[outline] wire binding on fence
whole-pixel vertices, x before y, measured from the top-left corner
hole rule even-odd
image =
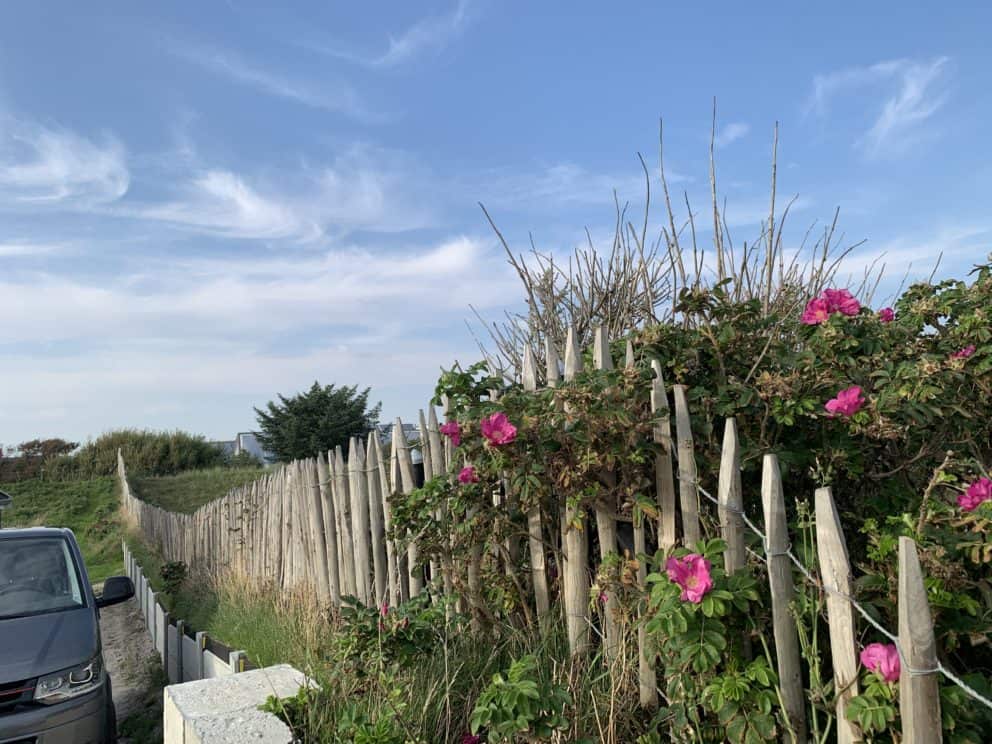
[[[752,522],[743,510],[731,509],[720,503],[718,499],[708,492],[696,478],[695,487],[700,494],[726,512],[740,516],[742,520],[761,541],[768,557],[786,555],[810,584],[821,589],[827,593],[845,600],[871,625],[894,644],[902,662],[906,667],[910,676],[925,676],[940,673],[974,699],[992,710],[992,701],[973,688],[948,669],[938,660],[937,667],[930,669],[914,669],[908,665],[907,659],[900,645],[898,637],[892,633],[873,618],[869,612],[854,598],[814,577],[797,556],[791,551],[791,542],[785,552],[768,553],[767,536]],[[750,554],[756,554],[749,549]]]

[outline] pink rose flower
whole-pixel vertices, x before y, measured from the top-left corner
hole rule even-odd
[[[828,401],[824,407],[832,416],[842,415],[846,417],[850,417],[855,413],[862,408],[866,401],[859,386],[853,386],[838,392],[836,397]]]
[[[827,303],[829,313],[839,312],[846,316],[852,316],[856,315],[860,312],[861,306],[858,300],[846,289],[825,289],[822,294]]]
[[[461,428],[457,421],[452,421],[444,424],[439,427],[440,433],[450,438],[454,447],[458,447],[460,444]]]
[[[864,667],[878,674],[887,682],[895,682],[899,679],[901,667],[898,650],[894,644],[872,643],[865,647],[860,654],[860,661]]]
[[[983,477],[968,487],[965,493],[959,495],[957,499],[958,505],[965,511],[972,512],[982,503],[986,501],[992,500],[992,481],[988,478]]]
[[[878,313],[879,320],[883,323],[891,323],[894,319],[894,311],[889,307],[880,309]]]
[[[517,433],[517,429],[508,419],[505,413],[497,412],[482,420],[481,423],[481,432],[491,446],[502,446],[510,443],[515,440]]]
[[[388,602],[384,601],[380,608],[380,614],[383,618],[387,616],[389,611],[389,607]]]
[[[699,604],[703,598],[713,587],[713,581],[710,573],[711,563],[700,555],[693,553],[680,558],[670,557],[666,563],[666,571],[670,580],[682,588],[681,599]]]
[[[827,302],[821,297],[810,299],[802,315],[801,322],[807,325],[818,325],[826,321],[829,317],[830,313]]]
[[[469,484],[479,482],[480,479],[473,466],[467,466],[462,468],[458,475],[458,481],[463,484]]]
[[[976,349],[975,345],[969,345],[953,353],[951,356],[952,359],[965,359],[971,356],[975,353]]]
[[[599,595],[599,602],[604,605],[607,603],[608,599],[607,593],[603,590]]]

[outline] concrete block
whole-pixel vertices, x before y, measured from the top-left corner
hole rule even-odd
[[[196,641],[188,637],[184,634],[182,638],[183,670],[183,678],[181,682],[200,680],[200,666],[201,650]]]
[[[154,606],[154,622],[155,626],[154,643],[160,659],[164,659],[166,648],[165,642],[166,632],[166,614],[161,606],[156,599]]]
[[[280,665],[215,679],[207,679],[166,687],[164,693],[164,744],[241,744],[252,741],[291,744],[293,737],[288,727],[274,715],[263,713],[257,709],[271,696],[285,698],[293,696],[307,681],[304,675],[289,665]]]
[[[202,660],[203,678],[208,679],[226,676],[233,674],[232,670],[227,661],[216,656],[205,648],[202,653]]]
[[[157,595],[149,586],[148,595],[148,616],[147,616],[149,632],[154,646],[157,646],[157,634],[156,617]]]
[[[167,657],[164,665],[169,681],[173,683],[178,683],[182,681],[179,677],[179,666],[180,640],[176,627],[166,624],[167,636],[166,653]]]

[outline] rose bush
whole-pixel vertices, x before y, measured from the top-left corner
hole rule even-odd
[[[953,280],[912,286],[889,308],[872,310],[843,288],[827,288],[811,299],[796,291],[796,303],[766,312],[757,301],[738,301],[725,285],[683,291],[676,309],[682,322],[645,327],[632,339],[639,357],[633,369],[593,370],[587,354],[584,372],[555,388],[529,392],[489,374],[484,364],[443,373],[435,403],[447,402],[448,419],[440,429],[455,450],[452,474],[431,480],[408,496],[393,496],[394,538],[401,542],[415,535],[423,562],[434,556],[477,564],[479,582],[473,592],[461,574],[454,583],[479,623],[529,616],[533,601],[527,578],[527,512],[537,509],[542,513],[553,595],[561,555],[559,515],[567,505],[577,517],[569,527],[590,534],[590,556],[599,555],[591,517],[595,506],[630,520],[656,518],[653,425],[649,395],[652,359],[660,363],[666,383],[687,386],[699,476],[704,487],[715,492],[723,419],[735,416],[740,437],[746,512],[759,515],[760,456],[777,452],[788,493],[807,499],[818,485],[831,484],[845,530],[859,598],[889,629],[896,629],[896,556],[899,536],[911,536],[919,547],[936,628],[939,658],[979,690],[989,690],[982,670],[992,669],[992,575],[992,482],[987,469],[992,461],[992,265],[978,266],[971,283]],[[768,648],[764,569],[756,564],[727,577],[720,568],[721,543],[704,541],[667,555],[616,554],[599,569],[589,600],[602,613],[610,596],[621,621],[632,623],[643,608],[665,682],[664,731],[690,740],[755,740],[779,735],[786,723],[778,712],[773,647]],[[847,711],[874,741],[894,741],[898,725],[897,659],[866,634],[862,691]],[[813,587],[801,583],[796,613],[809,674],[810,718],[829,731],[832,693],[820,649],[828,648],[821,598]],[[947,741],[979,742],[992,717],[948,681],[941,688]],[[653,570],[647,598],[636,586],[636,570],[646,560]],[[808,528],[800,503],[789,502],[794,534]],[[703,510],[705,533],[718,534],[712,510]],[[803,553],[808,569],[815,571],[815,549]]]

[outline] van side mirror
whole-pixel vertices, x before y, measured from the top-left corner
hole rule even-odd
[[[102,595],[96,599],[97,607],[105,607],[121,603],[129,599],[134,596],[135,592],[134,586],[130,578],[123,576],[115,576],[107,579],[104,584]]]

